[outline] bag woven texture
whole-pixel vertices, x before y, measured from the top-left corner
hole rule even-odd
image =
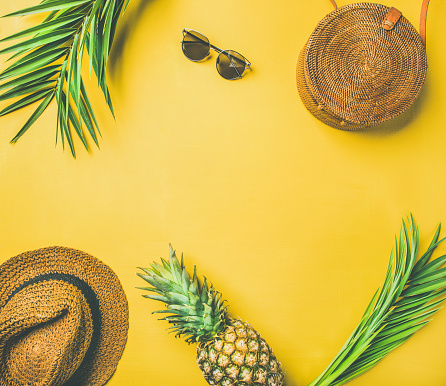
[[[73,386],[90,385],[104,385],[114,372],[121,356],[127,339],[128,325],[128,308],[127,299],[117,276],[110,268],[99,260],[81,251],[62,247],[51,247],[24,253],[9,259],[0,266],[0,386],[33,385],[69,385]]]
[[[380,4],[364,3],[357,3],[344,6],[332,12],[321,20],[300,53],[297,66],[297,88],[305,107],[317,118],[331,127],[344,130],[360,130],[379,124],[395,117],[407,109],[416,99],[425,80],[427,68],[427,62],[425,46],[419,34],[408,20],[402,15],[391,30],[384,29],[382,25],[390,8]]]

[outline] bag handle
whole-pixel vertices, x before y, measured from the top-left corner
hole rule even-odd
[[[426,25],[427,13],[429,2],[429,0],[423,0],[420,17],[419,33],[424,44],[425,46],[426,44]],[[337,5],[335,1],[336,0],[330,0],[336,11],[338,9]]]

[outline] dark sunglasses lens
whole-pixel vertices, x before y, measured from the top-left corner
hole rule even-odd
[[[220,75],[224,78],[230,80],[236,79],[240,78],[245,70],[246,66],[246,61],[244,57],[235,51],[227,50],[220,53],[217,58],[217,69]]]
[[[195,31],[186,31],[183,38],[182,45],[182,50],[186,57],[193,61],[198,61],[202,60],[208,56],[210,49],[210,44],[208,39],[203,35]]]

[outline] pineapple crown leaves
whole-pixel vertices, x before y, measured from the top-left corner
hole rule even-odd
[[[12,103],[0,111],[0,117],[16,111],[36,102],[41,102],[36,109],[11,141],[15,143],[34,123],[42,114],[55,98],[57,106],[56,144],[60,135],[63,149],[66,141],[74,158],[75,154],[72,129],[76,134],[88,152],[89,148],[84,130],[84,125],[95,143],[99,148],[98,135],[101,135],[95,115],[87,93],[81,71],[84,51],[88,51],[90,74],[93,68],[112,115],[113,109],[107,85],[105,70],[109,53],[115,33],[119,17],[128,4],[130,0],[44,0],[39,4],[4,16],[21,16],[40,13],[49,13],[42,23],[2,39],[0,43],[26,37],[26,39],[0,50],[0,54],[14,53],[8,60],[16,60],[0,73],[0,101],[15,99]]]
[[[403,221],[399,238],[395,237],[395,244],[392,250],[385,279],[381,287],[377,290],[355,330],[333,360],[320,376],[313,381],[309,386],[336,386],[341,385],[364,373],[385,357],[389,352],[398,347],[429,322],[433,314],[438,311],[446,293],[446,268],[441,268],[446,261],[446,254],[430,261],[435,248],[446,238],[438,240],[440,232],[440,224],[430,245],[424,254],[416,260],[419,246],[419,230],[411,214],[407,221]]]
[[[167,309],[153,312],[171,314],[161,319],[174,325],[168,329],[176,333],[177,338],[183,336],[187,343],[204,342],[211,340],[221,332],[225,326],[226,316],[226,306],[221,294],[213,288],[212,284],[209,285],[206,277],[200,284],[195,267],[192,279],[189,275],[184,264],[182,255],[180,262],[170,244],[169,247],[169,262],[161,258],[161,264],[157,263],[151,264],[151,268],[139,268],[145,273],[136,273],[152,286],[139,288],[153,293],[142,296],[166,303]]]

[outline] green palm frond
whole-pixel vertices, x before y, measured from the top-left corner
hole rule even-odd
[[[428,249],[420,258],[416,260],[419,242],[419,231],[411,215],[407,222],[403,222],[399,238],[395,240],[395,245],[392,251],[384,284],[376,292],[357,327],[334,359],[319,377],[308,386],[339,386],[364,373],[380,361],[390,352],[406,341],[415,333],[429,322],[432,315],[438,310],[446,292],[446,268],[441,268],[446,261],[446,255],[442,256],[430,261],[433,251],[444,239],[438,240],[440,230],[439,226]]]
[[[130,0],[44,0],[39,4],[7,15],[4,17],[29,15],[39,13],[49,13],[41,24],[4,38],[0,42],[9,42],[23,37],[27,39],[0,50],[0,54],[14,53],[8,60],[15,59],[13,63],[0,73],[0,101],[19,98],[0,111],[0,117],[18,110],[36,102],[41,102],[35,111],[11,141],[15,143],[41,115],[52,101],[56,99],[57,109],[56,142],[59,134],[64,148],[67,141],[74,158],[75,152],[72,135],[72,129],[80,139],[85,148],[89,149],[83,126],[99,148],[98,135],[100,131],[85,86],[81,71],[83,56],[86,48],[89,59],[90,76],[93,69],[110,110],[114,114],[106,79],[106,65],[119,18]]]

